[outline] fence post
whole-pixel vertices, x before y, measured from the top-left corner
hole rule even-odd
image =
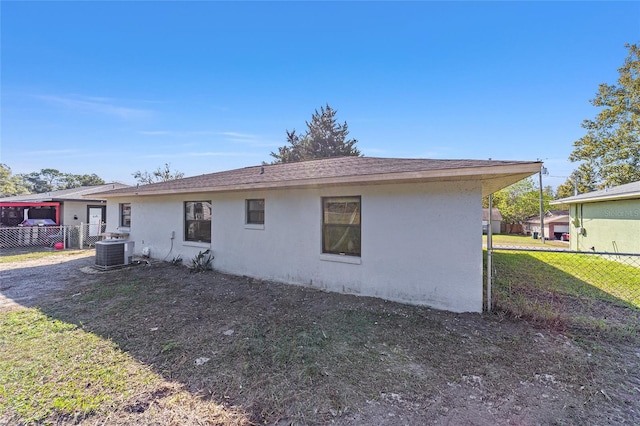
[[[67,247],[67,241],[66,236],[67,238],[66,226],[63,225],[61,228],[62,228],[62,235],[63,249],[66,249]]]
[[[79,249],[82,249],[84,246],[84,226],[83,222],[80,223],[79,232]]]
[[[491,298],[492,284],[492,194],[489,195],[488,203],[489,211],[487,234],[487,296],[486,298],[487,302],[487,306],[486,308],[487,312],[491,312],[492,308]]]

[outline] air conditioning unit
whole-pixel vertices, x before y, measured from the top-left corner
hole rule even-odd
[[[96,253],[95,266],[101,269],[107,269],[119,267],[131,264],[133,255],[134,245],[133,241],[110,239],[99,241],[95,243]]]

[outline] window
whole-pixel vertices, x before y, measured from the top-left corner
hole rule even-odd
[[[265,199],[246,199],[246,224],[264,224],[265,214]]]
[[[323,211],[323,253],[337,254],[353,256],[361,256],[361,199],[358,195],[349,197],[326,197],[322,199]]]
[[[211,202],[207,201],[187,201],[185,204],[185,241],[202,242],[211,243]]]
[[[131,223],[131,204],[129,203],[122,203],[119,205],[120,209],[120,226],[123,227],[130,227]]]

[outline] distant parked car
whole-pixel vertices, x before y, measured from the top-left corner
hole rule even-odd
[[[561,240],[564,241],[569,241],[570,237],[570,234],[568,233],[563,233],[561,237]]]

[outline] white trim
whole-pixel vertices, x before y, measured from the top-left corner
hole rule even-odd
[[[327,254],[320,254],[320,260],[325,261],[344,263],[353,264],[362,264],[361,257],[343,255]]]
[[[265,229],[265,225],[263,224],[245,224],[244,227],[245,229],[256,230],[263,230]]]
[[[206,248],[210,249],[211,247],[211,243],[202,242],[184,241],[182,245],[185,246],[189,247]]]

